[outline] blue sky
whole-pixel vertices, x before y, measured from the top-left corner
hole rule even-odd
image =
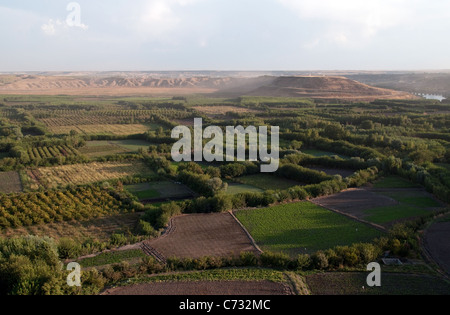
[[[450,42],[447,38],[450,30],[450,1],[446,0],[161,0],[79,0],[80,24],[67,22],[68,15],[76,11],[67,11],[67,5],[72,1],[56,0],[0,0],[0,71],[99,71],[180,70],[405,70],[450,69]]]

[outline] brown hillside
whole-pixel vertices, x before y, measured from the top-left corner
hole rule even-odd
[[[371,101],[377,99],[411,99],[416,97],[405,92],[394,91],[370,86],[343,77],[327,76],[288,76],[284,77],[264,76],[253,78],[231,77],[193,77],[159,78],[143,73],[128,75],[99,75],[93,74],[43,75],[0,75],[0,94],[73,95],[141,95],[145,96],[158,95],[164,95],[168,96],[200,93],[211,94],[218,96],[231,96],[235,97],[243,95],[277,97],[296,97],[320,99],[338,99],[360,101]]]
[[[263,86],[247,94],[251,96],[290,97],[300,97],[318,99],[339,99],[361,101],[372,101],[378,99],[416,99],[414,95],[404,92],[396,91],[369,86],[356,81],[341,77],[318,76],[314,77],[306,76],[297,76],[293,77],[280,77],[276,79],[269,85]]]

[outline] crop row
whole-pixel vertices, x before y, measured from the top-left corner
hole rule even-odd
[[[80,152],[76,149],[70,146],[64,145],[60,145],[58,146],[30,148],[27,151],[28,156],[31,161],[47,159],[60,157],[79,156]]]
[[[96,187],[92,188],[88,187],[62,191],[52,191],[20,194],[4,195],[0,196],[0,229],[22,227],[48,223],[59,222],[74,220],[86,220],[103,216],[124,213],[133,212],[133,208],[130,203],[125,202],[118,197],[113,195],[108,191]]]

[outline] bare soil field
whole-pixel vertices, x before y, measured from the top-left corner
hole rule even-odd
[[[435,223],[426,231],[424,238],[424,244],[428,252],[435,261],[443,268],[445,272],[450,275],[450,217],[447,216],[447,220],[442,220]]]
[[[365,189],[350,189],[341,193],[329,196],[313,199],[312,202],[323,207],[328,209],[337,210],[360,219],[365,218],[364,210],[380,207],[393,206],[398,205],[398,202],[388,197],[377,194]]]
[[[380,188],[350,189],[338,194],[314,199],[312,202],[333,211],[339,212],[352,218],[372,225],[382,229],[388,228],[398,223],[400,223],[429,214],[442,208],[443,204],[437,200],[423,188]]]
[[[131,162],[116,162],[98,163],[96,162],[87,164],[59,166],[53,167],[46,167],[28,171],[31,183],[30,187],[33,189],[43,186],[47,188],[55,188],[59,186],[66,186],[70,184],[80,185],[114,179],[117,179],[133,175],[149,175],[153,173],[144,163],[137,161]]]
[[[251,252],[258,253],[257,249],[253,246],[249,238],[237,221],[228,213],[222,213],[218,214],[197,214],[180,216],[173,219],[171,232],[155,240],[148,241],[147,245],[155,249],[166,258],[174,257],[183,258],[200,258],[206,256],[222,256],[237,255],[243,252]]]
[[[14,229],[3,230],[0,236],[9,238],[21,236],[34,235],[43,237],[45,236],[50,237],[55,239],[66,238],[77,240],[81,242],[89,238],[101,241],[107,241],[110,239],[111,235],[120,231],[125,231],[134,229],[141,215],[138,213],[129,214],[119,215],[95,219],[87,221],[75,221],[55,223],[25,227]]]
[[[282,284],[269,281],[200,281],[196,282],[167,282],[143,284],[116,288],[108,290],[102,295],[141,295],[189,295],[187,296],[198,295],[204,296],[213,295],[254,295],[259,296],[292,295],[291,289]]]
[[[23,190],[20,178],[18,172],[12,171],[10,172],[0,172],[0,192],[8,194],[9,193],[19,193],[23,191]]]
[[[142,124],[108,124],[104,125],[88,125],[66,126],[53,126],[49,127],[50,131],[55,134],[69,134],[73,130],[79,133],[84,134],[95,134],[118,135],[127,135],[142,134],[152,129],[150,127]]]

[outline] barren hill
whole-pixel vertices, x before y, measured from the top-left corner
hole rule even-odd
[[[232,96],[243,96],[241,95],[280,97],[299,97],[319,99],[337,99],[363,101],[369,101],[377,99],[411,99],[416,97],[408,93],[373,87],[343,77],[329,76],[294,76],[278,77],[274,76],[246,77],[210,77],[206,76],[192,77],[173,77],[167,78],[154,76],[144,73],[120,74],[73,74],[69,73],[52,75],[45,74],[37,75],[24,74],[18,75],[0,75],[0,94],[77,95],[163,95],[171,96],[199,93]]]
[[[291,77],[278,77],[269,85],[262,86],[255,90],[248,93],[246,95],[255,96],[290,97],[301,97],[317,99],[340,99],[360,101],[372,101],[378,99],[412,99],[417,98],[413,95],[405,92],[396,91],[374,87],[352,80],[343,77],[319,76],[314,77],[310,76],[295,76]]]

